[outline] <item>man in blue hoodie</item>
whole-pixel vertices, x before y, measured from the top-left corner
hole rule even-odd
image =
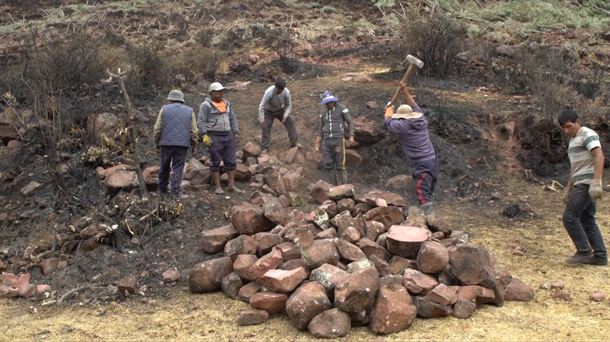
[[[417,197],[426,217],[430,219],[436,216],[436,212],[431,198],[434,191],[437,180],[438,163],[434,148],[429,137],[428,128],[428,123],[423,114],[423,111],[414,100],[407,87],[404,83],[400,83],[401,89],[406,98],[407,104],[399,106],[395,114],[391,103],[387,104],[385,112],[385,124],[388,129],[398,140],[406,157],[415,164],[415,170],[413,176],[416,183],[416,187]]]

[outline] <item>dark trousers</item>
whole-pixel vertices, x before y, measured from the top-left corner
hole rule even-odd
[[[266,111],[264,114],[264,120],[262,130],[262,139],[261,144],[263,149],[268,149],[270,144],[271,136],[271,131],[273,123],[276,119],[281,122],[284,114],[284,110],[276,112],[270,112]],[[291,146],[295,146],[298,141],[298,137],[295,125],[293,120],[291,116],[289,116],[283,124],[287,130],[288,135]]]
[[[160,146],[160,160],[159,183],[158,188],[159,192],[166,193],[168,190],[168,183],[169,183],[172,194],[176,195],[180,194],[183,172],[188,151],[188,147],[178,146]],[[170,164],[172,174],[170,179]]]
[[[229,171],[236,169],[236,152],[237,148],[233,133],[232,132],[220,133],[213,133],[209,132],[209,135],[212,141],[209,151],[212,164],[210,168],[212,172],[218,172],[220,169],[220,162],[222,161],[224,165],[224,169]]]
[[[607,258],[607,251],[599,228],[595,221],[596,206],[595,201],[592,200],[588,192],[589,188],[589,184],[576,184],[568,196],[568,201],[563,216],[563,224],[567,232],[574,244],[578,252],[582,254],[593,252],[596,257]]]
[[[342,138],[334,139],[324,139],[321,144],[322,160],[322,165],[325,170],[345,170],[345,140]]]
[[[437,182],[437,178],[438,162],[436,158],[418,162],[415,162],[415,170],[413,173],[413,177],[416,182],[416,189],[418,200],[421,205],[428,203],[431,199],[433,193]]]

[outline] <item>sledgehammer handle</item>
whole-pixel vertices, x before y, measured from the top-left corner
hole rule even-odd
[[[415,67],[414,64],[409,64],[409,65],[400,83],[406,83],[410,75],[413,71]],[[396,89],[393,96],[392,97],[390,102],[393,103],[395,102],[398,97],[399,93],[401,89],[400,84],[399,85]]]

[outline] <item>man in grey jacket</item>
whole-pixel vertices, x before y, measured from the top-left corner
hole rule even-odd
[[[168,183],[170,183],[171,192],[176,198],[180,198],[181,182],[187,153],[190,146],[194,149],[198,136],[198,132],[195,115],[192,108],[184,105],[184,96],[182,92],[178,90],[171,90],[167,98],[168,104],[164,105],[160,111],[154,127],[154,138],[157,148],[160,149],[160,161],[159,182],[158,189],[160,193],[168,193]],[[172,173],[171,184],[169,179],[170,173],[170,164]]]
[[[333,181],[335,185],[343,184],[347,184],[347,171],[345,167],[345,124],[349,129],[348,137],[351,144],[355,143],[354,138],[354,129],[349,110],[338,102],[338,98],[328,91],[323,93],[321,103],[325,106],[325,110],[320,114],[319,131],[319,135],[316,139],[315,151],[322,150],[323,164],[323,171],[327,173],[327,177],[330,178],[328,174],[334,171]],[[341,176],[339,179],[338,172],[340,172]]]
[[[229,177],[228,191],[241,192],[235,185],[235,175],[237,144],[239,137],[239,130],[236,116],[231,105],[227,100],[223,98],[225,88],[219,82],[215,82],[210,85],[209,90],[210,97],[205,99],[200,106],[197,124],[199,129],[199,134],[204,145],[209,147],[210,156],[212,164],[211,169],[216,194],[224,194],[220,180],[220,163],[223,162],[224,168],[227,172]]]
[[[275,81],[274,85],[267,88],[259,106],[258,120],[262,127],[262,139],[261,144],[263,153],[267,153],[270,145],[271,135],[271,130],[273,123],[276,119],[281,121],[287,129],[289,140],[292,147],[302,147],[298,142],[298,137],[294,121],[291,116],[292,105],[290,91],[286,87],[286,83],[282,78],[278,77]]]

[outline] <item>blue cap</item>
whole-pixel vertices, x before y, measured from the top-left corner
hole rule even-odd
[[[338,102],[338,98],[331,92],[329,91],[325,91],[321,96],[321,104],[326,104],[332,102]]]

